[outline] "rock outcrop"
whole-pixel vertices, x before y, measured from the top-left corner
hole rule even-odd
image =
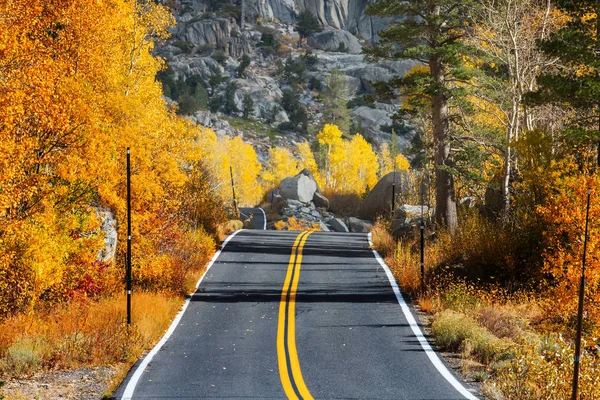
[[[311,34],[308,38],[307,43],[313,48],[331,52],[340,52],[354,54],[360,54],[362,51],[362,47],[357,38],[347,31],[330,29],[325,31]]]
[[[278,189],[283,200],[296,200],[302,203],[308,203],[312,201],[317,188],[316,182],[303,174],[299,174],[294,177],[289,177],[282,180]]]
[[[369,3],[369,0],[246,0],[248,5],[248,14],[253,17],[268,21],[275,19],[288,24],[294,24],[297,16],[303,9],[309,9],[319,20],[324,26],[347,30],[353,34],[367,40],[377,40],[377,32],[389,26],[389,20],[365,15],[364,11]]]
[[[354,217],[350,217],[349,219],[348,217],[348,225],[350,232],[363,233],[367,233],[371,231],[373,227],[373,224],[369,221],[359,219]]]
[[[429,206],[411,205],[404,204],[394,212],[392,224],[392,235],[396,237],[410,235],[414,233],[416,227],[420,225],[422,220],[425,225],[428,225],[431,218]]]
[[[250,53],[252,48],[251,41],[246,37],[242,35],[239,27],[233,18],[213,18],[207,19],[203,18],[198,14],[186,14],[179,19],[175,36],[177,39],[182,40],[197,46],[212,46],[223,51],[233,57],[237,58],[246,53]]]
[[[395,193],[397,197],[407,190],[405,186],[406,178],[405,174],[401,172],[390,172],[380,179],[379,181],[367,196],[361,203],[358,210],[358,216],[363,219],[373,220],[380,215],[391,212],[393,187],[395,184]]]

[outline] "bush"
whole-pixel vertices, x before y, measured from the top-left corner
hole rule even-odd
[[[310,90],[312,90],[321,91],[323,88],[321,80],[314,76],[313,76],[309,79],[308,86]]]
[[[247,67],[249,66],[251,62],[251,58],[246,54],[245,53],[242,57],[241,61],[236,71],[237,74],[239,78],[241,78],[245,76],[245,72]]]
[[[261,34],[261,41],[257,45],[257,47],[261,48],[264,52],[271,55],[276,54],[279,50],[281,46],[281,42],[277,39],[276,30],[266,27],[261,27],[260,25],[257,29]]]
[[[515,347],[515,343],[507,339],[500,339],[495,336],[466,315],[450,310],[445,310],[435,315],[431,327],[433,336],[437,345],[444,349],[452,351],[461,351],[466,355],[474,355],[481,363],[485,364],[502,359],[514,358]]]
[[[228,58],[228,56],[224,51],[220,50],[218,50],[211,54],[211,58],[212,58],[221,64],[224,64]]]
[[[194,49],[194,45],[192,43],[185,41],[181,40],[177,40],[173,42],[173,46],[177,47],[181,49],[183,53],[187,54],[191,54],[192,53]]]
[[[208,44],[199,45],[196,49],[196,53],[200,55],[206,55],[212,53],[215,49],[214,45],[206,43]]]

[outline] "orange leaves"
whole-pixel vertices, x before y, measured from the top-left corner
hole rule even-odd
[[[574,176],[565,178],[558,182],[558,189],[555,194],[548,199],[548,204],[538,208],[538,212],[542,216],[547,227],[544,237],[545,250],[544,255],[544,271],[553,278],[555,286],[552,290],[555,301],[552,306],[556,313],[563,318],[563,323],[570,324],[576,312],[577,294],[581,274],[583,251],[586,201],[588,187],[592,190],[586,271],[587,278],[586,287],[587,294],[586,309],[591,328],[597,337],[600,330],[600,205],[597,200],[600,193],[600,178],[596,175],[589,177],[579,174]]]

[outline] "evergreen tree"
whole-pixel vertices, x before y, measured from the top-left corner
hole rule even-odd
[[[228,114],[235,114],[239,112],[238,108],[235,101],[235,93],[237,89],[237,85],[233,82],[228,84],[225,93],[223,105],[224,112]]]
[[[318,32],[322,31],[322,27],[317,17],[308,9],[303,9],[305,10],[301,11],[297,18],[295,27],[299,34],[301,40],[308,37],[311,33]]]
[[[536,92],[527,94],[525,101],[531,104],[556,104],[565,106],[575,111],[576,116],[567,130],[572,141],[599,142],[600,136],[600,2],[593,0],[556,0],[556,7],[568,16],[569,20],[562,28],[540,43],[541,49],[551,57],[557,57],[561,60],[560,67],[555,68],[552,73],[544,74],[538,77],[539,88]],[[597,164],[600,165],[600,142],[598,145]]]
[[[327,86],[327,90],[321,94],[323,105],[323,119],[325,123],[337,125],[342,132],[349,133],[350,123],[350,112],[347,107],[349,93],[344,76],[338,69],[333,69],[330,75],[324,79]]]
[[[247,92],[244,96],[242,104],[243,109],[242,110],[242,114],[244,119],[249,119],[250,116],[253,116],[254,112],[254,102],[250,96]]]
[[[251,59],[249,55],[245,54],[244,54],[241,59],[240,63],[236,71],[238,78],[242,78],[246,76],[245,73],[246,69],[250,64],[251,63]]]
[[[405,59],[418,61],[427,67],[405,79],[399,78],[390,81],[390,87],[401,88],[404,95],[426,98],[429,104],[435,145],[436,203],[436,222],[447,225],[453,232],[458,225],[455,194],[453,158],[451,152],[450,130],[453,119],[450,108],[453,102],[460,103],[466,94],[464,87],[456,83],[469,81],[472,75],[465,62],[465,56],[472,52],[461,39],[466,35],[471,12],[481,5],[477,0],[428,0],[418,1],[376,0],[367,10],[367,14],[375,16],[397,18],[388,28],[378,33],[382,39],[378,45],[366,51],[372,59],[382,58],[397,60]]]

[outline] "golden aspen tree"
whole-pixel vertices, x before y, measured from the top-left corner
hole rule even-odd
[[[337,125],[331,124],[325,124],[323,128],[316,136],[319,143],[327,146],[326,173],[326,184],[330,186],[331,176],[331,159],[332,147],[342,143],[342,132]]]
[[[322,187],[325,183],[321,174],[319,170],[313,153],[308,142],[304,142],[296,144],[297,151],[302,167],[308,169],[313,175],[319,186]]]
[[[354,193],[358,195],[362,195],[368,187],[374,187],[378,180],[379,161],[370,144],[358,133],[349,141],[344,141],[334,146],[331,155],[331,182],[327,188],[340,193]]]
[[[289,149],[281,147],[274,147],[269,149],[268,158],[266,165],[266,169],[262,171],[261,178],[265,189],[268,190],[279,185],[279,184],[284,178],[296,175],[300,170],[300,160],[296,159]]]

